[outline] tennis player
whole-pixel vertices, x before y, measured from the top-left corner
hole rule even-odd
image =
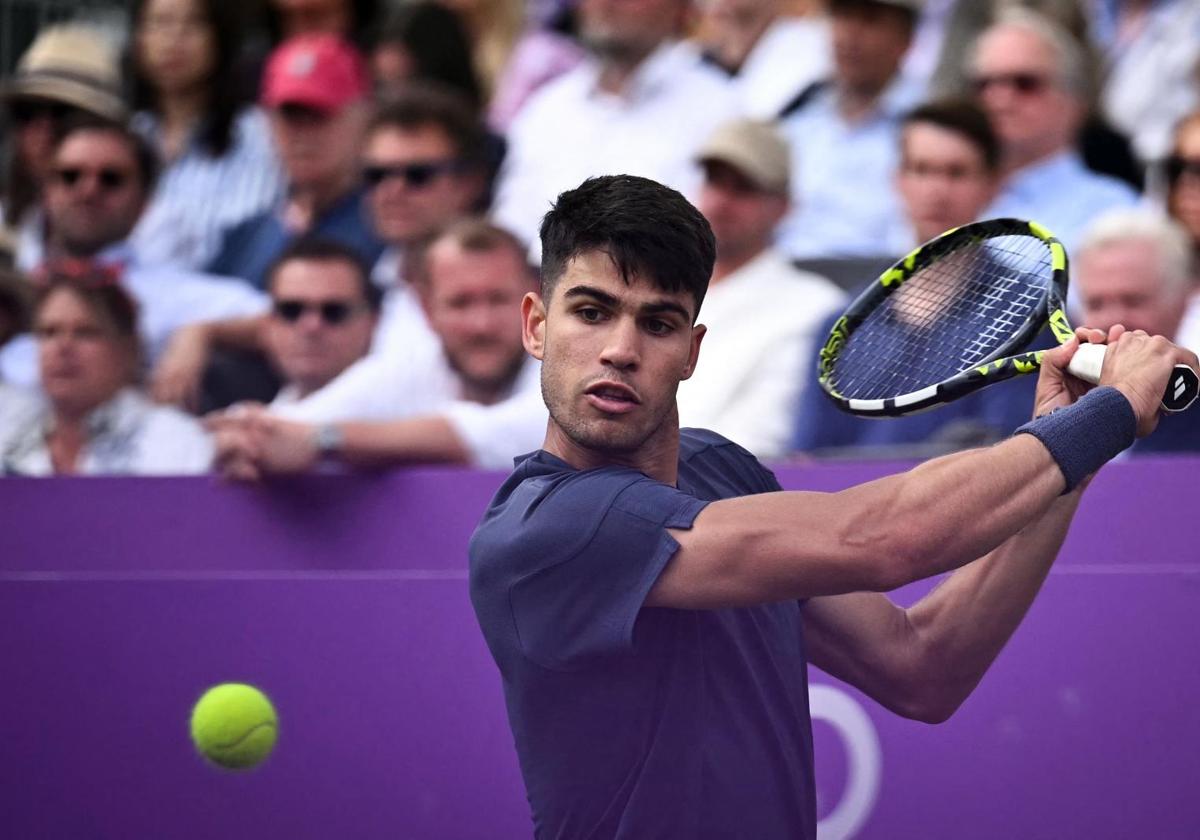
[[[521,459],[493,500],[471,542],[471,599],[502,676],[508,711],[538,838],[815,838],[816,819],[806,665],[809,661],[907,718],[944,721],[973,689],[1023,616],[1055,558],[1089,476],[1156,424],[1157,408],[1173,363],[1197,364],[1194,355],[1144,333],[1088,331],[1047,355],[1036,393],[1035,419],[1001,444],[927,462],[911,471],[835,493],[783,492],[774,476],[744,449],[710,431],[678,428],[675,391],[697,366],[705,328],[696,322],[714,259],[713,237],[703,217],[677,193],[647,179],[612,176],[592,179],[560,197],[542,223],[543,286],[523,300],[524,345],[542,364],[542,391],[551,415],[543,449]],[[1063,372],[1080,339],[1110,344],[1101,387],[1091,388]],[[953,568],[959,571],[907,611],[879,593]]]

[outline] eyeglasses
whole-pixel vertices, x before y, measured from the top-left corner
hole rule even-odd
[[[289,323],[295,323],[301,320],[305,313],[311,311],[317,312],[324,324],[331,326],[336,326],[344,323],[352,316],[365,308],[363,304],[356,304],[348,301],[328,300],[319,303],[299,300],[282,299],[274,301],[274,312],[276,316]]]
[[[1033,73],[1021,72],[1014,73],[985,75],[975,76],[971,81],[971,85],[976,95],[982,95],[991,87],[1002,85],[1010,88],[1021,95],[1034,95],[1040,93],[1050,86],[1051,80],[1046,76]]]
[[[457,160],[444,160],[440,161],[425,161],[394,165],[374,164],[364,167],[362,175],[367,188],[375,188],[391,178],[398,178],[403,180],[406,186],[415,189],[421,189],[429,185],[440,175],[461,170],[461,162]]]
[[[60,123],[80,112],[75,106],[57,102],[34,100],[18,100],[11,102],[8,108],[9,115],[14,123],[21,126],[27,125],[42,117],[49,117],[53,122]]]
[[[1185,173],[1194,179],[1200,179],[1200,158],[1190,158],[1176,155],[1172,155],[1164,161],[1164,167],[1168,183],[1174,185]]]
[[[94,178],[103,190],[117,190],[126,185],[130,178],[129,172],[111,168],[102,168],[90,170],[79,167],[63,167],[55,170],[54,175],[60,184],[68,188],[73,188],[87,177]]]

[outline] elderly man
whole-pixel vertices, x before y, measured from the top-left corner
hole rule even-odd
[[[227,476],[251,479],[270,472],[294,472],[308,469],[322,459],[335,459],[350,465],[378,467],[413,462],[453,462],[493,468],[506,467],[515,455],[536,447],[547,418],[538,388],[538,364],[524,354],[518,306],[524,294],[535,286],[535,277],[524,261],[524,245],[508,233],[482,221],[466,220],[451,227],[428,246],[414,265],[415,282],[430,325],[440,341],[439,353],[432,358],[419,351],[411,355],[371,356],[310,397],[270,413],[260,410],[236,411],[213,421],[218,437],[219,460]]]
[[[1178,334],[1187,302],[1193,268],[1188,237],[1177,224],[1149,211],[1137,209],[1112,211],[1098,218],[1084,233],[1073,262],[1073,279],[1081,308],[1079,320],[1105,330],[1119,323],[1129,330],[1142,330],[1155,335],[1174,336]],[[1179,415],[1164,416],[1155,436],[1138,442],[1130,452],[1134,454],[1200,451],[1200,415],[1187,411]]]
[[[1024,10],[1009,10],[979,38],[968,66],[971,82],[981,105],[985,109],[1001,142],[1003,184],[999,195],[983,214],[988,217],[1008,216],[1036,220],[1058,236],[1072,253],[1086,224],[1105,210],[1135,204],[1138,195],[1122,181],[1088,171],[1075,147],[1078,133],[1086,112],[1086,71],[1083,50],[1067,31],[1050,20]]]
[[[702,310],[708,330],[704,352],[721,362],[702,367],[681,386],[678,397],[682,425],[712,428],[763,458],[779,457],[787,453],[796,401],[810,377],[800,366],[809,353],[816,331],[824,318],[843,303],[844,293],[827,279],[793,267],[771,244],[775,229],[788,210],[789,163],[787,146],[771,124],[740,119],[720,127],[697,156],[705,175],[697,206],[713,229],[717,249],[715,266]]]
[[[365,261],[373,264],[384,248],[365,221],[359,184],[358,157],[368,116],[369,81],[363,60],[352,46],[332,35],[301,36],[284,43],[270,57],[263,78],[262,103],[269,110],[270,122],[287,181],[287,195],[280,207],[247,220],[227,232],[216,256],[208,266],[213,273],[239,277],[263,289],[269,267],[291,240],[304,233],[314,233],[343,242],[359,251]]]
[[[235,280],[140,264],[127,240],[151,196],[156,172],[152,153],[140,137],[121,126],[109,122],[85,120],[68,129],[56,147],[44,201],[51,237],[47,244],[48,257],[92,261],[116,269],[121,280],[140,306],[139,328],[148,358],[153,361],[175,329],[195,321],[260,314],[266,307],[266,297]],[[0,355],[0,378],[25,386],[36,383],[37,373],[32,340],[26,336],[11,341]]]
[[[588,176],[607,173],[632,173],[654,178],[694,195],[699,182],[692,159],[696,150],[720,123],[735,115],[735,94],[717,69],[704,65],[691,45],[678,41],[691,6],[690,0],[582,0],[579,7],[581,36],[591,58],[537,92],[516,118],[508,135],[509,151],[501,176],[494,210],[497,221],[527,242],[535,242],[539,222],[556,195]]]
[[[800,258],[858,256],[873,256],[894,250],[903,230],[897,226],[901,214],[889,186],[896,164],[896,141],[901,116],[917,102],[922,92],[901,77],[900,71],[922,4],[919,0],[835,0],[831,3],[834,67],[833,78],[802,91],[782,112],[783,127],[792,150],[792,210],[779,229],[778,242],[783,251]]]

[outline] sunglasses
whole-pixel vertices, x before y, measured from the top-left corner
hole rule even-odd
[[[64,187],[73,188],[88,176],[94,177],[103,190],[114,190],[119,189],[126,185],[130,178],[129,173],[118,169],[104,168],[89,170],[79,167],[64,167],[56,170],[54,176]]]
[[[307,311],[316,311],[325,325],[336,326],[347,321],[350,317],[363,309],[362,305],[349,302],[332,300],[315,303],[305,301],[284,299],[275,301],[273,310],[276,316],[289,323],[297,323]]]
[[[19,125],[27,125],[42,117],[49,117],[53,122],[60,123],[79,113],[79,109],[73,106],[62,103],[32,100],[16,100],[9,105],[8,112],[13,122]]]
[[[426,187],[442,174],[458,171],[462,166],[459,160],[444,160],[442,161],[429,161],[392,165],[369,165],[363,168],[363,179],[368,188],[375,188],[391,178],[402,179],[407,187],[418,189]]]
[[[1175,184],[1185,173],[1195,179],[1200,179],[1200,158],[1189,158],[1176,155],[1172,155],[1163,162],[1168,183]]]
[[[1021,95],[1033,95],[1041,92],[1050,86],[1050,79],[1045,76],[1032,73],[1017,72],[1017,73],[986,75],[974,77],[971,81],[971,85],[976,95],[983,95],[989,88],[999,85],[1007,86]]]

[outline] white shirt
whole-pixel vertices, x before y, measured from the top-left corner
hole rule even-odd
[[[781,457],[788,451],[798,399],[814,374],[801,368],[811,356],[815,330],[830,313],[844,304],[845,292],[824,277],[797,269],[772,248],[710,288],[701,307],[699,322],[707,326],[696,370],[690,379],[680,383],[678,398],[681,426],[711,428],[763,458]]]
[[[98,263],[123,266],[121,273],[122,282],[138,304],[138,324],[147,361],[152,363],[164,348],[172,333],[181,326],[195,322],[255,316],[266,311],[270,302],[267,296],[240,280],[193,272],[165,266],[149,267],[135,261],[131,248],[125,243],[108,248],[95,258]],[[10,341],[0,352],[0,379],[27,387],[36,387],[39,380],[36,345],[31,335],[25,334]]]
[[[768,120],[776,118],[782,109],[793,97],[813,83],[828,76],[832,71],[831,37],[828,20],[823,15],[803,18],[781,17],[771,23],[748,54],[733,81],[747,116]]]
[[[1200,293],[1192,295],[1186,307],[1178,333],[1177,344],[1200,354]]]
[[[530,356],[522,367],[508,395],[499,402],[485,406],[462,399],[462,383],[439,350],[437,357],[374,355],[361,359],[324,387],[298,402],[278,406],[272,404],[272,411],[285,418],[310,423],[395,420],[432,415],[445,417],[471,454],[472,465],[486,468],[510,468],[514,457],[538,449],[544,437],[548,415],[540,392],[540,364]]]
[[[212,442],[197,420],[173,408],[155,405],[133,388],[125,388],[87,417],[88,440],[78,459],[76,473],[86,475],[176,475],[205,473],[209,470],[213,456]],[[21,424],[6,428],[0,426],[0,473],[13,475],[44,476],[55,474],[46,438],[53,425],[52,415],[46,407]]]
[[[430,326],[416,291],[403,277],[403,255],[396,248],[389,248],[378,260],[372,272],[372,281],[385,291],[370,350],[370,354],[404,358],[412,354],[434,357],[440,354],[441,342]]]
[[[538,90],[515,119],[508,135],[509,147],[498,185],[494,214],[496,221],[530,244],[534,258],[541,254],[537,236],[541,219],[561,192],[577,187],[588,177],[609,174],[632,174],[654,179],[694,198],[700,184],[700,172],[692,158],[718,125],[737,115],[736,97],[732,86],[718,71],[702,63],[693,45],[671,42],[661,46],[639,66],[621,96],[598,90],[599,65],[592,59]]]

